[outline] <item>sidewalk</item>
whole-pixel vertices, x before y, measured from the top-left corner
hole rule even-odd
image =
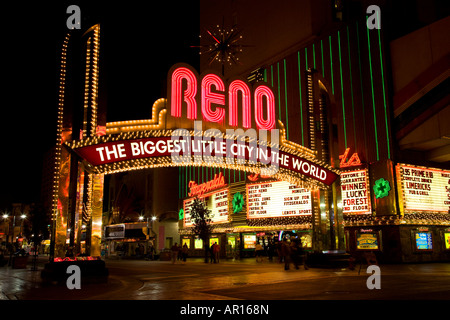
[[[284,265],[277,260],[258,263],[253,257],[240,260],[223,259],[217,264],[205,263],[203,257],[189,258],[185,265],[180,261],[173,265],[171,261],[154,261],[125,259],[121,260],[105,260],[110,275],[107,283],[82,285],[82,290],[69,290],[64,284],[58,285],[54,284],[44,285],[41,280],[41,272],[48,261],[48,256],[39,256],[36,271],[32,271],[32,258],[25,269],[14,269],[10,266],[0,267],[0,300],[214,300],[233,299],[254,300],[263,297],[269,300],[276,299],[312,300],[335,299],[397,299],[406,296],[428,299],[435,297],[439,299],[450,299],[450,263],[381,265],[382,290],[368,290],[366,286],[367,274],[365,265],[359,273],[359,265],[354,271],[347,268],[315,268],[295,270],[292,265],[290,270],[284,271]]]

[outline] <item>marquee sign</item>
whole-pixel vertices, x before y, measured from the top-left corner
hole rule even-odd
[[[268,182],[246,185],[247,197],[247,219],[262,218],[286,217],[312,214],[312,207],[311,190],[304,189],[285,181],[277,181],[273,182]]]
[[[198,197],[199,199],[204,201],[208,209],[211,210],[211,223],[214,224],[227,223],[229,218],[228,207],[228,197],[229,193],[227,188],[205,194]],[[193,223],[190,212],[191,211],[191,207],[194,201],[194,198],[190,198],[183,201],[184,216],[183,225],[185,227],[192,227]]]
[[[146,158],[152,158],[165,157],[169,160],[175,153],[177,158],[186,155],[211,157],[211,163],[217,163],[218,158],[225,166],[231,159],[235,164],[242,160],[246,160],[254,163],[273,164],[285,169],[319,181],[326,185],[330,185],[337,179],[338,175],[329,169],[322,167],[313,161],[304,158],[281,150],[274,151],[269,147],[253,146],[241,144],[234,140],[223,141],[217,142],[213,140],[205,144],[199,141],[179,140],[172,140],[171,137],[156,137],[152,138],[148,138],[108,142],[101,144],[82,147],[74,149],[79,155],[93,166],[97,166],[141,159]]]
[[[236,79],[226,85],[222,77],[214,73],[205,73],[200,77],[193,68],[185,64],[177,64],[170,69],[168,79],[168,104],[170,108],[170,116],[177,118],[186,118],[190,120],[202,120],[211,123],[217,123],[224,127],[256,128],[266,130],[274,129],[276,124],[275,113],[275,96],[271,88],[266,85],[260,84],[252,89],[247,83],[240,79]],[[241,120],[239,120],[240,108],[242,113]],[[186,108],[185,113],[182,106]],[[201,109],[201,119],[199,113]]]
[[[212,73],[205,73],[200,78],[192,67],[183,64],[174,66],[169,72],[168,81],[168,99],[158,99],[153,106],[151,119],[107,123],[106,135],[92,137],[65,143],[87,162],[89,169],[96,173],[111,173],[142,168],[197,165],[228,168],[260,174],[271,174],[274,178],[302,184],[306,182],[311,189],[331,185],[339,176],[337,170],[317,160],[316,152],[287,140],[283,124],[275,121],[276,100],[271,88],[263,84],[251,87],[242,80],[236,79],[226,84],[221,77]],[[260,130],[259,137],[248,135],[244,141],[239,140],[244,129],[228,129],[231,128],[243,128],[249,131],[256,129]],[[201,120],[214,127],[205,131],[197,128],[194,120]],[[260,132],[271,131],[270,141],[262,138],[268,135]],[[275,124],[281,134],[274,135]]]
[[[400,188],[400,205],[404,213],[407,212],[437,212],[448,213],[450,209],[450,171],[438,169],[412,166],[401,164],[397,164],[397,177]]]
[[[341,188],[342,206],[343,214],[371,214],[371,206],[369,190],[369,182],[368,173],[366,169],[361,170],[349,171],[342,172],[340,176],[341,178]]]

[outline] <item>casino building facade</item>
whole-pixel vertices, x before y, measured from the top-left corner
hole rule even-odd
[[[373,27],[365,19],[381,19],[376,13],[366,13],[364,2],[316,1],[258,1],[256,6],[235,2],[201,1],[200,29],[209,31],[200,40],[200,70],[185,64],[175,64],[167,73],[167,95],[154,103],[150,119],[106,123],[102,106],[98,104],[98,45],[101,27],[97,24],[86,35],[86,90],[82,121],[73,121],[64,99],[65,49],[62,63],[60,103],[61,124],[58,128],[53,211],[53,233],[54,256],[61,256],[68,245],[97,256],[104,247],[109,254],[126,242],[136,247],[140,242],[146,251],[150,242],[162,253],[174,243],[188,244],[190,256],[203,256],[205,247],[217,241],[223,257],[252,256],[257,242],[269,247],[285,237],[298,236],[309,251],[318,253],[347,252],[357,257],[372,250],[380,262],[450,261],[450,157],[449,147],[448,102],[449,48],[443,32],[448,29],[449,19],[430,14],[427,26],[393,36],[388,21],[395,12],[395,6],[380,3],[382,28]],[[201,198],[212,213],[213,234],[205,245],[193,232],[190,212],[193,198]],[[408,54],[413,48],[422,48],[421,55]],[[81,131],[80,138],[64,133]]]

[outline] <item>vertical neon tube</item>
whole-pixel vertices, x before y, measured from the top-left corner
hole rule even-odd
[[[202,88],[201,95],[201,106],[202,114],[203,118],[207,121],[219,123],[223,121],[225,117],[225,110],[217,106],[214,112],[211,108],[211,104],[225,105],[225,95],[222,93],[217,93],[211,92],[211,87],[215,86],[216,90],[221,91],[225,91],[225,86],[223,82],[220,77],[214,74],[206,74],[202,80],[201,84]]]
[[[332,92],[334,96],[334,86],[333,69],[332,53],[331,36],[330,34],[329,38],[329,42],[330,58],[330,68],[331,76],[332,88]]]
[[[360,45],[359,26],[357,22],[356,25],[356,33],[357,43],[358,55],[359,75],[360,80],[361,98],[361,102],[363,117],[364,120],[365,118],[365,104],[364,91],[362,79],[362,73],[361,58]],[[365,150],[367,150],[367,138],[366,125],[365,121],[363,122],[364,128],[364,140]],[[378,148],[378,144],[376,144],[376,148]]]
[[[342,71],[342,67],[341,50],[340,35],[340,31],[338,31],[338,39],[339,59],[340,72],[341,90],[341,94],[342,106],[343,116],[344,134],[344,138],[345,148],[347,148],[347,144],[346,127],[346,118],[345,111],[344,92],[343,78]]]
[[[254,93],[255,115],[255,121],[258,129],[269,130],[273,129],[275,126],[275,98],[273,92],[267,86],[261,85],[256,88]],[[263,101],[263,97],[267,98],[266,99],[266,103],[267,119],[263,119],[263,109],[264,105]]]
[[[238,92],[240,91],[242,94],[242,109],[243,117],[242,124],[244,128],[251,128],[251,94],[250,89],[246,83],[240,80],[234,80],[229,86],[229,126],[238,126]]]
[[[302,94],[301,75],[301,69],[300,56],[300,52],[298,52],[298,65],[299,83],[299,91],[300,109],[300,114],[301,128],[302,144],[304,147],[304,141],[303,124],[303,113],[302,98]]]
[[[288,113],[288,109],[287,94],[287,90],[286,69],[286,59],[284,59],[284,76],[285,94],[285,99],[286,117],[286,136],[288,141],[289,139],[289,130]]]
[[[355,116],[355,112],[353,94],[352,76],[351,57],[350,42],[349,33],[349,29],[347,25],[347,36],[348,52],[349,72],[350,76],[350,80],[351,100],[352,107],[353,121],[353,125],[354,139],[355,147],[354,145],[355,150],[358,150],[357,141],[356,136],[357,138],[356,129]]]
[[[381,74],[382,82],[383,96],[384,106],[385,124],[386,128],[387,146],[388,159],[392,158],[391,157],[390,150],[390,144],[389,129],[388,124],[387,107],[386,100],[385,85],[383,62],[382,50],[381,41],[381,31],[382,30],[378,29],[378,41],[379,45],[380,61]],[[377,10],[377,16],[379,12]],[[376,18],[379,19],[379,17]]]
[[[180,67],[175,70],[172,74],[171,81],[171,115],[174,117],[181,117],[182,110],[182,101],[185,101],[187,105],[187,118],[192,120],[197,118],[197,104],[195,98],[197,91],[197,80],[195,76],[192,71],[184,67]],[[184,78],[187,82],[187,87],[183,95],[182,91],[182,82]]]
[[[377,161],[379,161],[379,157],[378,140],[377,125],[376,112],[374,94],[373,72],[372,69],[371,49],[370,43],[369,28],[367,28],[367,34],[368,48],[369,58],[370,74],[371,80],[372,100],[373,109],[374,123],[374,128],[376,141],[377,147],[376,149],[377,153]]]

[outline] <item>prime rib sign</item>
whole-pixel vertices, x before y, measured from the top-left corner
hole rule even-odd
[[[252,140],[242,141],[235,139],[225,139],[223,135],[206,135],[207,130],[195,134],[176,135],[177,129],[186,132],[192,127],[192,123],[202,121],[213,124],[213,130],[222,131],[226,128],[241,126],[250,130],[254,128],[271,132],[275,129],[275,109],[276,100],[271,88],[262,84],[251,89],[243,80],[235,80],[226,85],[220,76],[213,74],[206,74],[200,79],[193,69],[184,65],[170,69],[168,82],[169,92],[167,121],[180,119],[176,124],[188,124],[171,131],[171,136],[164,135],[160,136],[148,135],[144,138],[130,139],[125,136],[112,139],[97,139],[73,149],[76,153],[93,166],[100,166],[149,158],[161,158],[164,163],[170,162],[171,167],[178,162],[180,166],[187,165],[206,165],[210,162],[219,167],[236,168],[243,165],[256,166],[270,169],[272,173],[280,169],[311,178],[329,186],[338,178],[338,174],[328,168],[321,166],[310,156],[302,157],[301,152],[295,151],[291,153],[285,151],[291,149],[272,147],[276,144]],[[239,121],[238,113],[243,115]],[[198,105],[202,116],[197,110]],[[181,109],[186,109],[185,114]]]

